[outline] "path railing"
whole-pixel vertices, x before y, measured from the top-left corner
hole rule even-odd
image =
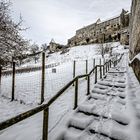
[[[98,79],[97,77],[98,73],[99,72],[100,76],[100,78],[104,78],[102,77],[108,72],[112,65],[113,63],[113,66],[116,66],[120,61],[122,57],[122,54],[121,57],[117,60],[114,61],[110,60],[103,65],[96,65],[88,74],[80,75],[77,76],[63,87],[60,91],[57,92],[55,96],[54,96],[46,103],[44,103],[35,108],[23,113],[16,116],[12,118],[0,123],[0,130],[1,130],[5,129],[9,127],[34,115],[43,111],[43,127],[42,140],[48,140],[48,133],[49,115],[49,107],[65,92],[70,86],[75,85],[75,91],[74,102],[73,109],[76,109],[78,106],[78,91],[79,79],[83,78],[87,78],[85,80],[87,79],[87,95],[91,94],[90,93],[90,79],[92,74],[94,73],[95,75],[95,83],[97,83]],[[99,70],[98,72],[98,68]]]

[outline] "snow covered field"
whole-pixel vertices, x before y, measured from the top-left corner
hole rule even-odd
[[[98,59],[97,63],[99,63],[99,59],[101,56],[97,53],[96,49],[95,49],[97,45],[91,45],[87,46],[82,46],[73,48],[67,53],[63,55],[59,55],[59,53],[53,55],[46,61],[47,63],[60,62],[66,62],[55,68],[57,73],[52,73],[52,69],[46,69],[45,94],[45,100],[48,100],[67,83],[73,78],[73,60],[77,60],[76,71],[76,75],[85,74],[85,60],[88,59],[89,61],[89,72],[93,67],[93,58]],[[11,76],[3,77],[2,78],[1,92],[0,105],[0,115],[1,113],[0,121],[3,121],[13,116],[31,108],[37,105],[40,101],[40,94],[41,88],[40,90],[41,81],[40,76],[41,78],[41,71],[28,73],[20,74],[16,74],[16,89],[15,91],[16,99],[23,103],[27,104],[26,105],[15,102],[11,103],[8,99],[3,98],[5,97],[10,97],[11,93]],[[5,140],[20,140],[24,139],[37,140],[41,138],[42,134],[42,120],[42,112],[30,118],[21,122],[7,129],[0,132],[0,139]],[[70,111],[73,107],[74,87],[71,87],[65,94],[50,107],[50,111],[49,130],[50,134],[53,134],[53,130],[56,126],[61,121],[62,117],[67,116]],[[79,99],[80,103],[85,99],[86,89],[86,81],[80,80],[79,93]],[[122,49],[122,45],[118,48],[115,48],[115,52],[119,53]],[[93,87],[93,81],[94,77],[92,75],[91,83],[91,87]],[[112,43],[112,46],[117,46],[119,43]]]

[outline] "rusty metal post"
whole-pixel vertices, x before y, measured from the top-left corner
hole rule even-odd
[[[45,110],[44,108],[43,115],[43,127],[42,140],[48,140],[48,131],[49,117],[49,110],[48,106]]]
[[[13,66],[11,67],[13,67],[12,80],[12,93],[11,100],[12,102],[15,98],[15,62],[13,62]]]
[[[41,105],[44,101],[44,97],[45,83],[45,53],[43,51],[42,56],[42,71],[41,84]]]
[[[97,65],[95,68],[95,85],[97,82]]]
[[[75,84],[75,94],[74,105],[74,109],[76,109],[78,105],[78,79],[77,77]]]
[[[87,95],[91,94],[90,93],[90,75],[88,75],[87,80]]]

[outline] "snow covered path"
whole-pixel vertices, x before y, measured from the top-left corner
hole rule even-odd
[[[92,92],[82,104],[78,106],[78,108],[73,113],[71,117],[69,118],[62,131],[58,133],[54,139],[57,140],[132,140],[131,136],[129,132],[130,117],[128,115],[127,101],[126,98],[127,97],[126,92],[127,79],[126,78],[127,72],[126,68],[127,68],[126,54],[121,61],[117,66],[117,67],[112,68],[106,76],[95,85],[92,91]]]

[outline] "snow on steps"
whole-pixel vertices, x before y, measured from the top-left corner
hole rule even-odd
[[[130,120],[126,113],[126,102],[125,100],[126,96],[125,91],[126,85],[126,81],[125,74],[122,75],[121,70],[117,69],[116,67],[116,72],[115,74],[115,69],[113,69],[113,73],[110,73],[103,79],[97,83],[92,91],[92,92],[83,103],[79,105],[72,116],[70,117],[66,127],[55,139],[56,140],[132,140],[127,130],[130,123]],[[111,81],[106,81],[109,80]]]

